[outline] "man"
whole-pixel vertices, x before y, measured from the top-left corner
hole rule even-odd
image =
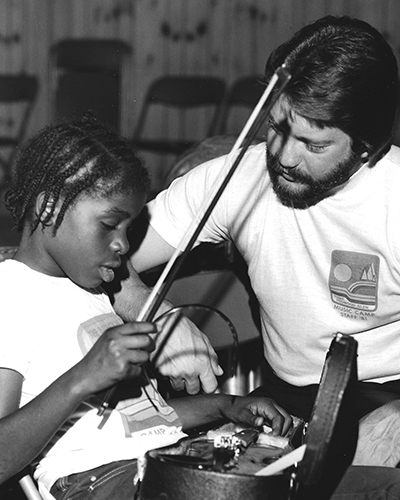
[[[397,426],[397,402],[400,392],[400,207],[400,150],[390,144],[397,103],[398,76],[396,59],[391,49],[379,32],[363,21],[348,18],[328,16],[305,27],[272,53],[266,65],[266,81],[283,62],[292,76],[283,93],[271,110],[266,142],[249,148],[200,235],[198,242],[233,241],[247,264],[252,287],[259,301],[265,357],[269,367],[268,383],[258,391],[271,397],[293,414],[309,418],[327,349],[335,332],[351,335],[358,341],[359,393],[357,403],[359,417],[366,419],[377,409],[388,412],[389,426]],[[130,260],[138,273],[169,260],[208,193],[230,166],[223,157],[203,164],[177,180],[148,206],[150,224],[142,244]],[[396,465],[400,458],[390,451],[392,463],[384,456],[380,457],[385,465]]]
[[[277,387],[281,399],[282,385],[289,393],[285,403],[293,413],[307,418],[312,404],[312,395],[305,395],[303,389],[318,383],[326,352],[335,332],[354,335],[359,345],[359,380],[380,383],[373,385],[374,390],[393,386],[400,375],[400,361],[396,347],[400,340],[400,278],[400,235],[397,218],[400,213],[400,150],[395,147],[389,148],[396,109],[397,85],[397,65],[392,50],[377,31],[362,21],[329,17],[303,28],[292,39],[275,50],[267,63],[266,78],[270,78],[276,68],[284,62],[292,77],[270,114],[266,143],[250,147],[202,231],[199,241],[218,242],[225,239],[232,240],[246,261],[253,289],[259,301],[266,360],[272,369],[268,390]],[[229,166],[222,157],[196,168],[176,181],[148,205],[150,224],[143,242],[130,260],[138,273],[168,260],[199,209],[207,193]],[[360,409],[360,417],[380,405],[367,396]]]

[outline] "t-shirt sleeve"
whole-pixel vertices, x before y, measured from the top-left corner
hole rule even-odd
[[[173,247],[177,247],[190,228],[190,235],[197,228],[205,212],[208,208],[215,195],[216,187],[220,186],[227,168],[226,161],[226,156],[209,161],[196,167],[185,175],[176,179],[167,190],[160,193],[155,199],[148,203],[149,223],[163,239]],[[197,240],[196,244],[203,242],[217,243],[226,237],[225,222],[225,207],[226,195],[222,194],[207,220]]]
[[[30,315],[28,310],[22,310],[20,301],[10,300],[10,297],[19,297],[8,290],[9,293],[0,293],[1,313],[0,342],[0,368],[12,369],[20,373],[25,376],[29,366],[30,355],[34,346],[34,341],[32,329],[29,324],[29,317]]]

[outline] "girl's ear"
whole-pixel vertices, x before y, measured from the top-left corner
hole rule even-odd
[[[36,217],[40,217],[40,221],[43,226],[51,226],[54,222],[58,214],[57,204],[55,202],[54,198],[51,194],[46,202],[46,205],[42,213],[42,206],[45,199],[45,193],[41,192],[36,198],[35,213]]]

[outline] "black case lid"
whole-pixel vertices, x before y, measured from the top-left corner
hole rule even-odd
[[[313,485],[322,484],[327,488],[334,489],[353,459],[358,437],[358,423],[355,406],[355,397],[357,378],[357,342],[353,337],[339,333],[335,335],[327,354],[314,407],[305,438],[306,450],[297,472],[296,477],[297,482],[303,485]]]

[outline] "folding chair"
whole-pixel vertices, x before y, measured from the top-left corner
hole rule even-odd
[[[32,478],[28,473],[27,475],[23,477],[19,480],[19,484],[25,495],[27,499],[28,500],[43,500],[37,488],[35,483]]]
[[[96,117],[115,129],[121,131],[123,122],[122,111],[122,105],[125,89],[125,75],[129,56],[131,51],[130,46],[121,40],[109,39],[64,39],[53,45],[50,51],[50,67],[49,71],[51,100],[50,107],[50,121],[57,122],[78,118],[88,111],[92,112]]]
[[[239,132],[259,100],[266,87],[261,81],[261,77],[251,76],[246,76],[238,79],[233,83],[228,91],[225,99],[218,132],[220,134],[234,134]]]
[[[221,156],[226,155],[231,151],[238,137],[234,135],[215,135],[217,136],[209,137],[196,143],[176,159],[169,168],[166,173],[162,189],[166,189],[174,179],[183,175],[202,163]],[[256,144],[260,142],[260,140],[254,139],[251,144]]]
[[[2,118],[0,137],[0,149],[7,151],[0,155],[0,165],[4,170],[4,176],[3,181],[8,180],[11,176],[11,172],[17,146],[23,141],[36,98],[38,90],[38,80],[36,76],[24,74],[2,74],[0,77],[0,107]]]
[[[136,148],[157,153],[178,155],[182,153],[198,141],[205,137],[214,135],[216,130],[217,122],[225,93],[225,82],[218,77],[204,76],[164,76],[155,80],[150,86],[146,94],[133,137],[133,142]],[[160,134],[149,133],[150,127],[153,131],[157,123],[161,130]]]

